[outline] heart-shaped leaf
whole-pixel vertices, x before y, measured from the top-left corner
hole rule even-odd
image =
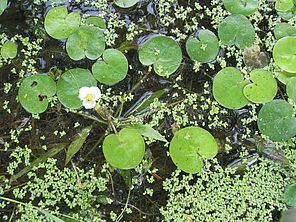
[[[139,0],[115,0],[114,3],[118,6],[122,8],[128,8],[133,6],[139,2]]]
[[[97,86],[97,82],[89,70],[80,68],[77,68],[69,70],[62,74],[58,81],[57,86],[57,95],[61,103],[66,107],[72,109],[77,109],[82,107],[82,102],[79,98],[79,92],[80,88],[84,87],[88,87]]]
[[[4,43],[1,49],[1,56],[5,59],[10,59],[8,58],[12,59],[16,57],[17,53],[17,45],[14,43],[10,41],[8,41]]]
[[[243,89],[249,81],[245,81],[242,72],[232,67],[228,67],[223,69],[216,75],[216,76],[213,82],[213,94],[216,101],[223,106],[230,109],[238,109],[243,107],[248,104],[248,101],[244,95],[243,90]]]
[[[156,36],[147,40],[140,46],[139,53],[139,59],[142,64],[148,66],[153,65],[155,71],[158,75],[163,76],[168,76],[176,71],[180,65],[182,60],[182,53],[180,47],[177,42],[173,39],[169,37],[165,36]]]
[[[287,72],[294,73],[296,73],[296,36],[286,36],[288,37],[281,38],[275,45],[273,49],[273,57],[275,61],[276,64],[282,69]]]
[[[48,105],[48,99],[56,94],[56,84],[54,80],[53,79],[46,75],[36,74],[37,75],[32,75],[24,79],[19,88],[18,97],[21,104],[24,108],[27,111],[34,114],[42,113],[43,112],[47,109]]]
[[[203,167],[203,163],[202,159],[210,159],[216,156],[218,152],[218,146],[213,136],[207,131],[201,128],[197,127],[187,127],[176,132],[170,144],[170,153],[172,160],[178,168],[188,173],[196,173],[200,171]]]
[[[186,49],[188,54],[192,60],[195,60],[202,63],[210,62],[215,59],[219,51],[219,43],[217,38],[215,34],[212,32],[208,30],[200,30],[197,35],[196,37],[189,37],[186,43]]]
[[[108,85],[117,83],[124,79],[126,77],[128,70],[128,62],[124,54],[118,50],[114,49],[108,49],[104,51],[103,56],[103,61],[99,61],[93,64],[92,69],[93,74],[96,79],[100,82]]]
[[[291,25],[288,23],[280,23],[276,25],[274,29],[274,33],[277,40],[281,39],[282,38],[288,36],[296,36],[296,27]]]
[[[235,14],[239,14],[247,16],[252,14],[256,12],[256,11],[259,6],[259,0],[223,0],[223,3],[225,7],[230,13]]]
[[[2,14],[7,7],[8,0],[0,0],[0,15],[2,15]]]
[[[261,133],[267,136],[274,141],[286,141],[290,139],[296,135],[296,119],[294,116],[294,110],[292,105],[287,102],[283,100],[274,100],[265,104],[261,109],[258,115],[258,127]]]
[[[287,205],[291,206],[296,207],[296,183],[293,184],[289,185],[288,185],[285,190],[284,195],[284,200]]]
[[[91,25],[98,27],[102,29],[106,29],[106,27],[105,20],[103,18],[95,16],[91,16],[85,19],[86,24]]]
[[[287,82],[286,89],[287,94],[291,100],[292,99],[295,103],[296,101],[296,75],[295,77],[289,78]]]
[[[71,35],[70,35],[67,41],[66,45],[66,49],[68,54],[70,58],[77,61],[82,59],[86,57],[89,59],[94,60],[100,57],[103,52],[105,48],[105,43],[104,34],[102,30],[96,27],[86,26],[81,26]]]
[[[225,44],[231,46],[231,45],[235,45],[239,48],[244,49],[244,48],[249,47],[254,43],[255,39],[255,31],[251,23],[245,16],[241,15],[230,15],[224,19],[218,27],[218,34],[221,41]]]
[[[45,22],[44,23],[46,32],[53,38],[58,39],[65,39],[67,38],[73,33],[77,30],[80,24],[81,17],[80,17],[79,13],[75,12],[72,12],[68,14],[68,11],[66,6],[59,6],[51,9],[50,9],[45,18]]]
[[[260,69],[255,69],[257,70],[253,70],[250,74],[250,80],[253,82],[245,86],[243,91],[246,98],[252,102],[257,103],[265,103],[271,101],[276,96],[277,90],[277,83],[275,79],[273,78],[272,73],[266,70]]]
[[[106,159],[111,165],[117,168],[122,169],[131,169],[136,167],[140,163],[144,156],[145,150],[145,145],[144,140],[140,134],[134,129],[130,128],[124,128],[117,134],[111,134],[107,136],[104,140],[103,145],[103,152]]]

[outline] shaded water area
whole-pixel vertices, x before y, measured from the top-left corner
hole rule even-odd
[[[116,10],[127,23],[141,21],[143,32],[140,38],[132,42],[122,42],[123,37],[117,38],[114,48],[124,48],[128,49],[126,56],[133,69],[129,70],[128,76],[121,82],[112,88],[115,94],[129,91],[142,80],[141,84],[136,88],[133,100],[124,104],[122,120],[135,104],[136,105],[153,92],[165,88],[166,92],[160,99],[169,103],[185,99],[183,94],[179,92],[179,98],[172,98],[172,94],[179,91],[173,87],[177,76],[181,74],[183,78],[179,83],[185,91],[199,93],[203,93],[205,81],[212,83],[212,79],[221,67],[214,63],[215,69],[211,69],[206,65],[202,65],[198,74],[193,71],[193,63],[188,56],[183,41],[181,45],[183,56],[183,61],[178,71],[168,78],[163,78],[153,74],[145,75],[149,72],[147,67],[143,67],[138,59],[138,45],[152,34],[168,34],[169,28],[162,26],[159,22],[155,1],[140,1],[138,5],[128,9],[119,9],[111,1],[108,10],[111,12]],[[62,107],[50,107],[47,112],[41,115],[38,121],[31,117],[16,101],[18,76],[9,72],[12,68],[21,66],[22,58],[17,58],[10,64],[0,68],[0,107],[6,100],[10,101],[11,114],[7,113],[4,109],[0,109],[0,150],[5,141],[10,141],[10,130],[25,128],[29,122],[32,126],[32,130],[21,134],[19,146],[26,145],[32,149],[36,157],[44,152],[40,147],[44,145],[69,144],[75,135],[86,126],[93,124],[93,121],[76,114],[66,112]],[[41,50],[36,57],[38,71],[45,74],[51,70],[57,70],[62,73],[69,69],[78,67],[85,68],[90,70],[94,62],[86,59],[76,62],[70,59],[65,50],[65,41],[54,40],[47,35],[41,22],[48,11],[51,7],[49,3],[41,3],[37,5],[29,1],[24,0],[20,1],[11,1],[8,8],[0,18],[0,30],[11,37],[17,34],[30,37],[31,40],[44,39]],[[156,142],[149,146],[147,154],[153,163],[153,167],[158,169],[157,174],[145,172],[141,174],[131,173],[135,177],[140,178],[141,183],[131,191],[128,206],[133,209],[132,214],[124,214],[124,221],[161,221],[162,219],[158,209],[166,204],[167,194],[162,187],[163,180],[170,177],[171,173],[176,169],[161,142]],[[209,129],[214,136],[223,145],[226,137],[232,138],[231,144],[235,148],[228,154],[224,153],[218,154],[219,163],[224,167],[239,157],[240,146],[250,147],[250,153],[256,152],[255,139],[243,139],[238,135],[246,131],[245,126],[241,123],[241,119],[249,115],[249,107],[238,111],[230,110],[226,113],[219,116],[222,120],[228,123],[228,127]],[[73,159],[76,167],[87,168],[96,164],[99,170],[101,164],[105,163],[102,151],[101,143],[107,127],[96,123],[94,128],[83,146],[83,151],[79,152]],[[119,214],[125,204],[128,194],[128,189],[120,171],[116,169],[112,174],[112,180],[109,184],[109,189],[105,194],[114,200],[113,204],[101,205],[100,211],[104,215],[108,215],[111,210]],[[73,2],[67,6],[69,10],[84,14],[97,15],[96,8]],[[11,142],[11,147],[5,152],[1,152],[0,165],[0,176],[5,175],[10,153],[18,144]],[[174,127],[174,120],[168,117],[162,122],[157,130],[161,131],[166,130],[166,139],[172,139]],[[200,22],[200,26],[214,31],[209,18],[202,18]],[[13,84],[12,92],[8,94],[3,93],[3,88],[6,81]],[[65,153],[61,152],[56,157],[60,167],[64,167]],[[142,194],[147,187],[153,189],[154,193],[152,197]],[[155,181],[152,185],[144,179],[146,175],[155,176]],[[54,131],[67,132],[66,136],[58,137],[53,134]],[[126,34],[126,28],[115,30],[120,36]],[[195,1],[179,1],[180,5],[188,6]],[[25,182],[27,178],[22,178],[12,185],[17,186]],[[12,213],[15,206],[11,205],[11,209],[5,209],[8,216]],[[175,26],[181,30],[183,24],[177,20]],[[208,1],[198,1],[203,5],[211,7]],[[252,123],[249,129],[257,129],[256,123]],[[275,210],[274,221],[278,220],[279,214]],[[197,110],[187,110],[193,117]],[[227,62],[235,64],[234,58],[229,58]],[[265,32],[266,27],[263,23],[260,31]],[[79,122],[81,126],[73,128],[75,122]],[[37,25],[33,22],[34,18],[39,18]],[[96,115],[94,111],[89,111],[89,115]],[[205,116],[207,111],[199,111]],[[46,141],[39,138],[45,135]],[[226,53],[221,49],[220,54]],[[210,85],[207,90],[211,91]],[[146,219],[142,219],[145,214]]]

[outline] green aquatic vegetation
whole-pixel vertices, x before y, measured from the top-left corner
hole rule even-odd
[[[295,54],[296,48],[296,36],[287,36],[278,40],[273,49],[273,57],[274,59],[276,64],[282,69],[287,72],[294,73],[296,73],[296,58]]]
[[[104,34],[102,30],[96,27],[84,26],[80,26],[75,32],[68,37],[66,45],[66,50],[70,58],[77,61],[78,60],[84,59],[85,57],[92,60],[95,60],[99,58],[103,52],[105,48],[105,43]]]
[[[106,29],[106,24],[104,19],[100,17],[95,16],[91,16],[87,18],[86,17],[85,22],[86,24],[95,26],[104,30]]]
[[[267,136],[272,140],[277,141],[284,141],[288,140],[292,138],[296,135],[296,119],[294,116],[294,110],[292,105],[287,102],[283,100],[274,100],[268,103],[263,106],[259,112],[258,117],[258,127],[261,133]]]
[[[289,98],[293,100],[295,103],[296,101],[296,79],[295,77],[291,77],[293,78],[290,78],[287,80],[286,89],[287,94]]]
[[[238,109],[243,107],[248,104],[248,101],[244,95],[243,91],[244,87],[249,83],[245,80],[242,73],[238,70],[232,67],[228,67],[223,69],[215,76],[215,78],[213,82],[213,94],[216,101],[223,106],[230,109]]]
[[[79,28],[81,18],[79,13],[75,12],[72,12],[68,14],[68,11],[66,6],[60,6],[50,9],[49,11],[46,15],[44,23],[45,29],[48,34],[53,38],[58,39],[66,39],[72,34]]]
[[[240,1],[234,0],[223,0],[223,3],[225,7],[230,13],[235,14],[239,14],[247,16],[252,14],[255,13],[259,6],[260,1],[258,0],[238,0]]]
[[[78,109],[82,107],[82,102],[79,97],[79,90],[83,87],[92,87],[97,85],[97,82],[90,71],[86,69],[78,68],[74,68],[76,69],[71,69],[62,74],[57,83],[57,95],[60,102],[66,107],[72,109]]]
[[[210,62],[214,60],[218,54],[219,50],[219,46],[218,39],[214,33],[208,30],[199,30],[196,36],[197,37],[193,36],[188,38],[186,42],[186,50],[191,59],[202,63]]]
[[[276,10],[281,12],[285,12],[290,10],[294,7],[294,3],[293,1],[295,0],[276,0],[275,7]]]
[[[281,39],[281,38],[289,36],[295,36],[296,34],[296,27],[291,25],[292,24],[286,23],[281,23],[277,24],[274,28],[274,34],[277,40]]]
[[[225,18],[218,27],[218,35],[221,41],[225,44],[230,46],[235,44],[238,48],[243,49],[247,47],[250,47],[255,41],[255,32],[254,28],[251,23],[245,16],[239,14],[237,15],[231,15]]]
[[[114,3],[118,6],[122,8],[128,8],[133,6],[139,2],[139,0],[115,0]]]
[[[202,169],[203,165],[203,159],[209,159],[213,158],[217,155],[218,151],[218,146],[213,136],[207,131],[201,128],[197,127],[186,127],[176,132],[170,144],[170,155],[173,161],[178,168],[188,173],[197,173]]]
[[[6,8],[7,8],[8,0],[0,0],[0,16],[1,16]]]
[[[17,55],[17,46],[14,42],[10,41],[8,41],[4,43],[1,48],[1,56],[5,59],[12,59],[16,57]]]
[[[291,184],[286,187],[284,194],[284,200],[286,204],[290,206],[294,206],[295,208],[296,204],[296,184],[294,183],[295,184]]]
[[[144,140],[140,134],[134,129],[128,128],[124,128],[117,134],[111,134],[107,136],[104,140],[103,145],[103,152],[106,159],[111,165],[117,168],[122,169],[131,169],[136,167],[140,163],[144,156],[145,150],[145,145]]]
[[[182,58],[182,53],[180,47],[177,42],[173,39],[169,37],[165,36],[155,36],[150,38],[140,45],[139,52],[139,59],[142,64],[148,66],[153,65],[155,71],[158,75],[163,76],[168,76],[175,72],[181,64]]]
[[[47,107],[48,107],[49,99],[55,95],[56,93],[56,84],[54,80],[48,76],[43,74],[39,74],[37,75],[32,75],[24,79],[21,84],[19,89],[18,96],[19,100],[21,104],[24,108],[27,111],[34,114],[42,113],[42,112],[46,111]]]
[[[100,82],[106,84],[115,84],[123,80],[126,76],[128,72],[128,62],[124,54],[118,50],[116,49],[108,49],[103,52],[102,60],[100,60],[93,64],[92,69],[93,74],[96,79]]]
[[[244,96],[250,101],[256,103],[265,103],[271,101],[276,96],[277,92],[277,83],[275,79],[273,77],[271,72],[261,69],[255,69],[257,70],[253,70],[250,74],[250,79],[251,83],[245,86],[243,90]]]

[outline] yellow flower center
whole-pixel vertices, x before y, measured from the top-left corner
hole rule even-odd
[[[92,101],[94,97],[92,94],[87,94],[86,97],[87,102],[88,101]]]

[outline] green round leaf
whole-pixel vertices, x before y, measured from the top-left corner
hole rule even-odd
[[[285,190],[284,195],[284,200],[287,205],[294,207],[296,206],[296,183],[293,184],[289,185],[288,185]]]
[[[212,32],[208,30],[200,30],[198,33],[197,37],[191,37],[187,40],[186,45],[186,49],[188,54],[192,60],[195,60],[202,63],[210,62],[215,59],[219,51],[219,43],[217,38],[215,34]]]
[[[106,27],[105,20],[102,18],[100,17],[92,16],[87,18],[86,18],[85,22],[87,23],[85,24],[92,25],[93,25],[102,29],[106,29]]]
[[[255,69],[257,70],[253,70],[250,74],[250,80],[253,82],[245,86],[243,91],[246,98],[252,102],[257,103],[265,103],[271,101],[276,96],[277,90],[277,83],[275,79],[273,78],[272,73],[266,70],[260,69]]]
[[[54,80],[50,77],[46,75],[36,74],[37,75],[32,75],[24,79],[21,84],[19,88],[18,95],[19,100],[21,104],[24,108],[27,111],[34,114],[42,113],[47,109],[48,105],[48,99],[56,94],[56,84]]]
[[[4,43],[1,49],[1,56],[5,59],[10,59],[8,58],[12,59],[16,57],[17,53],[17,45],[14,43],[10,41],[8,41]]]
[[[96,79],[100,82],[106,84],[114,84],[119,82],[125,78],[127,74],[128,70],[128,62],[124,54],[118,50],[114,49],[107,49],[103,54],[103,61],[99,61],[93,64],[92,69],[93,74]]]
[[[259,0],[223,0],[223,3],[225,7],[230,13],[235,14],[239,14],[247,16],[252,14],[256,12],[256,11],[259,6]]]
[[[105,48],[105,44],[104,33],[99,28],[95,27],[85,26],[81,26],[71,35],[69,37],[66,44],[66,49],[68,54],[70,58],[77,61],[82,59],[86,57],[89,59],[94,60],[100,57],[103,52]]]
[[[145,145],[144,140],[140,134],[134,129],[130,128],[124,128],[117,134],[113,134],[109,135],[104,139],[103,146],[103,153],[107,161],[113,166],[120,169],[130,169],[134,168],[139,165],[144,156],[145,150]]]
[[[294,110],[292,105],[287,102],[283,100],[274,100],[265,104],[261,109],[258,116],[258,127],[261,133],[269,137],[271,140],[280,142],[281,141],[286,141],[292,138],[296,135],[296,119],[294,116]]]
[[[169,37],[165,36],[155,36],[145,41],[141,46],[139,50],[139,59],[142,64],[148,66],[153,64],[154,69],[157,74],[161,76],[168,76],[176,71],[180,65],[182,60],[182,53],[180,48],[177,42],[173,39]]]
[[[296,36],[296,27],[291,25],[287,23],[280,23],[276,25],[274,29],[274,33],[277,40],[278,40],[284,37],[289,36]]]
[[[295,103],[296,101],[296,75],[295,77],[289,78],[287,82],[286,89],[287,94],[289,98],[293,100]]]
[[[133,6],[139,2],[139,0],[115,0],[114,3],[118,6],[122,8],[128,8]]]
[[[287,36],[289,37],[280,38],[282,39],[278,40],[273,49],[273,57],[275,61],[275,62],[279,67],[285,71],[292,73],[296,73],[296,36]]]
[[[238,109],[243,107],[248,104],[248,100],[245,97],[243,92],[243,88],[245,87],[248,82],[244,80],[243,74],[238,70],[232,67],[227,67],[223,69],[216,75],[216,76],[213,82],[213,94],[216,101],[223,106],[230,109]]]
[[[294,6],[293,0],[276,0],[276,2],[275,7],[277,11],[284,12],[291,10]]]
[[[287,84],[287,82],[290,78],[295,77],[296,77],[296,73],[291,73],[283,71],[278,71],[276,72],[275,72],[277,76],[277,79],[284,84]]]
[[[68,11],[66,6],[59,6],[51,9],[50,9],[45,18],[45,22],[44,23],[46,32],[53,38],[58,39],[65,39],[67,38],[73,33],[77,30],[80,24],[81,17],[80,17],[79,13],[75,12],[72,12],[68,14]]]
[[[188,173],[196,173],[200,171],[203,165],[202,158],[208,159],[212,158],[216,156],[218,152],[218,146],[213,136],[207,131],[201,128],[197,127],[188,127],[178,131],[174,136],[170,144],[170,153],[172,160],[178,168]]]
[[[7,7],[8,3],[8,0],[0,0],[0,15],[2,15],[2,14]]]
[[[218,27],[218,34],[220,39],[224,44],[229,45],[235,45],[239,48],[243,49],[247,47],[249,47],[254,43],[255,39],[255,31],[251,23],[245,16],[241,15],[231,15],[227,17],[226,17]]]
[[[57,86],[57,95],[61,103],[66,107],[72,109],[76,109],[81,108],[82,104],[82,102],[79,98],[79,89],[82,87],[89,87],[96,86],[97,82],[89,70],[80,68],[77,68],[69,70],[62,74],[58,81]]]

